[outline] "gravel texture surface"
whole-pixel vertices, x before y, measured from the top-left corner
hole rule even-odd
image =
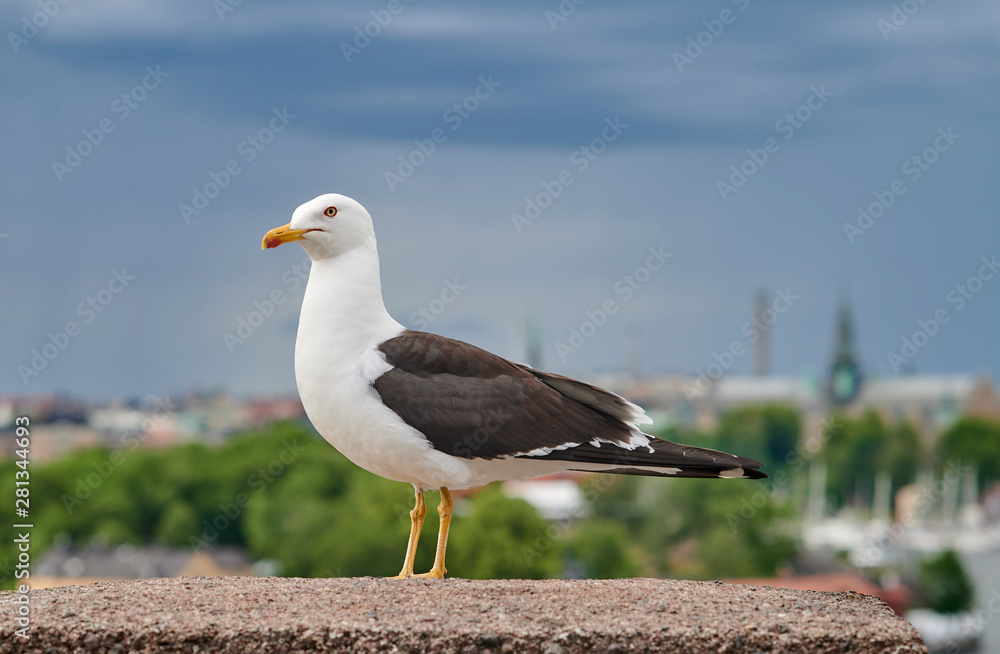
[[[0,652],[461,652],[568,654],[582,652],[711,652],[906,653],[927,652],[916,630],[876,598],[854,593],[823,593],[705,582],[641,579],[591,581],[571,580],[391,580],[376,578],[303,579],[299,578],[192,577],[115,582],[35,591],[31,596],[31,639],[14,636],[15,593],[0,593]]]

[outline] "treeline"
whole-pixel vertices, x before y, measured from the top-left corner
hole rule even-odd
[[[791,408],[775,406],[738,410],[724,416],[717,431],[707,434],[671,430],[663,435],[672,440],[729,451],[762,460],[770,480],[677,480],[596,475],[582,481],[585,508],[567,521],[545,521],[527,502],[505,497],[497,485],[460,500],[450,538],[448,569],[455,576],[470,578],[616,577],[642,575],[708,579],[771,575],[791,561],[798,549],[798,506],[806,472],[814,461],[827,461],[829,494],[835,505],[872,492],[875,476],[888,473],[894,489],[911,482],[919,466],[958,460],[977,463],[981,486],[1000,479],[1000,424],[978,419],[961,419],[928,450],[909,426],[886,426],[874,413],[851,419],[839,415],[827,421],[818,444],[803,438],[800,415]],[[412,489],[357,468],[304,425],[288,422],[232,438],[219,448],[190,443],[162,450],[132,449],[80,451],[46,465],[31,465],[32,553],[34,564],[58,538],[82,547],[92,542],[193,548],[233,545],[245,548],[253,558],[275,560],[282,575],[299,576],[393,575],[399,571],[409,527]],[[10,520],[0,525],[0,579],[11,588],[16,557]],[[434,550],[437,512],[430,510],[418,552],[417,569],[430,569]],[[0,494],[13,504],[15,466],[10,460],[0,464]]]
[[[839,412],[825,417],[814,433],[804,433],[800,414],[793,408],[776,405],[738,409],[723,416],[715,433],[703,437],[707,447],[734,452],[762,461],[773,479],[791,481],[806,473],[813,463],[825,463],[827,482],[827,498],[834,509],[853,504],[870,505],[875,496],[877,479],[881,477],[889,481],[891,494],[914,482],[921,470],[939,477],[946,471],[959,466],[964,471],[976,470],[977,488],[980,492],[1000,480],[1000,422],[980,417],[962,417],[941,433],[923,439],[908,422],[887,423],[873,410],[853,417]],[[700,438],[697,434],[691,434],[688,439]]]
[[[32,554],[34,565],[57,538],[82,547],[94,541],[114,546],[123,543],[194,548],[233,545],[245,548],[254,559],[276,560],[281,574],[299,576],[391,575],[399,572],[408,532],[413,490],[407,485],[384,480],[353,465],[304,425],[288,422],[232,438],[219,448],[189,443],[162,450],[134,449],[80,451],[48,464],[31,466]],[[640,479],[597,475],[582,482],[587,508],[568,521],[546,521],[525,501],[505,497],[497,485],[460,500],[450,540],[448,566],[452,575],[469,578],[670,575],[714,578],[741,574],[769,574],[795,550],[793,541],[775,550],[769,536],[772,517],[782,515],[765,492],[767,508],[749,529],[734,529],[725,518],[762,490],[753,481]],[[13,584],[14,536],[9,521],[0,526],[0,577],[7,588]],[[431,567],[437,512],[429,511],[418,553],[417,569]],[[0,465],[0,496],[13,498],[14,466],[9,460]],[[745,560],[733,561],[732,551],[745,552]],[[669,556],[681,545],[681,556]]]

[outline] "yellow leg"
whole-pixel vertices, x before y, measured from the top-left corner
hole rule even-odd
[[[417,546],[420,534],[426,513],[426,508],[423,491],[415,487],[415,508],[410,512],[411,522],[411,529],[405,559],[401,572],[392,579],[404,579],[413,575],[413,569]]]
[[[435,560],[432,569],[426,573],[413,575],[422,578],[443,578],[447,571],[445,567],[445,556],[450,524],[454,506],[451,495],[447,488],[440,488],[441,499],[438,508],[440,523]]]

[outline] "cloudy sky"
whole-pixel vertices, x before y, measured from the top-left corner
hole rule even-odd
[[[870,374],[1000,372],[1000,279],[992,281],[999,253],[1000,5],[983,0],[906,5],[912,16],[887,3],[720,0],[713,2],[510,2],[472,8],[467,2],[314,2],[250,3],[99,0],[61,5],[17,0],[0,7],[3,204],[0,208],[0,392],[60,391],[94,397],[223,388],[242,393],[294,392],[292,352],[302,287],[298,280],[304,255],[295,245],[261,253],[262,233],[288,221],[295,206],[323,192],[339,191],[362,201],[376,220],[387,306],[397,319],[523,360],[523,322],[539,325],[546,368],[569,373],[623,368],[626,333],[639,331],[644,371],[698,371],[737,341],[745,345],[755,289],[790,295],[770,330],[774,372],[821,375],[831,354],[837,300],[851,298],[864,367]],[[735,357],[729,372],[749,372],[752,356]],[[615,309],[606,321],[594,312],[605,305]],[[572,344],[573,327],[589,336]],[[671,255],[661,264],[649,248]]]

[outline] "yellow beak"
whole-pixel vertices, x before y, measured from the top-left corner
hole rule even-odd
[[[300,230],[290,229],[290,224],[285,225],[268,231],[263,238],[261,246],[264,249],[274,248],[284,243],[300,240],[304,240],[303,236],[306,232],[315,231],[311,229],[306,229]]]

